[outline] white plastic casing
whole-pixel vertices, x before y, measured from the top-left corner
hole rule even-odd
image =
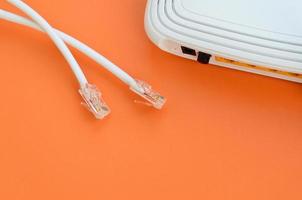
[[[212,55],[209,63],[231,68],[255,73],[302,83],[302,4],[301,0],[282,1],[268,0],[188,0],[148,0],[145,19],[145,28],[148,35],[153,42],[162,49],[173,54],[190,59],[197,60],[197,55],[191,55],[183,54],[181,46],[189,47],[197,52],[203,52]],[[217,62],[216,57],[220,57],[257,66],[263,66],[273,70],[263,70],[242,67],[228,63]],[[301,77],[290,76],[274,73],[273,69],[300,75],[301,73]]]

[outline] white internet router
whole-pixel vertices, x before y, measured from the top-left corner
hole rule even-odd
[[[145,19],[145,28],[151,40],[162,49],[173,54],[198,61],[205,64],[209,63],[244,71],[302,83],[302,14],[301,10],[302,6],[302,0],[283,1],[279,0],[217,0],[148,0]]]

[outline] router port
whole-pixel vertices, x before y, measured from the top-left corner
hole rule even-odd
[[[203,64],[208,64],[210,60],[211,56],[210,54],[204,53],[203,52],[199,52],[198,55],[197,61]]]
[[[195,50],[184,46],[181,46],[182,53],[188,55],[196,56],[197,55]]]
[[[220,63],[230,64],[235,66],[243,68],[252,69],[264,72],[275,73],[273,74],[281,75],[293,78],[297,78],[302,79],[302,74],[294,73],[286,71],[278,70],[263,66],[254,65],[242,62],[229,59],[220,57],[215,57],[215,60]]]

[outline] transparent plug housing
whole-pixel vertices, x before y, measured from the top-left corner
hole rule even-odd
[[[131,87],[130,89],[137,94],[147,101],[148,102],[143,102],[137,101],[135,102],[146,104],[144,105],[152,106],[157,109],[161,109],[164,105],[166,102],[166,98],[151,88],[153,87],[143,81],[139,80],[136,80],[138,88],[135,88]]]
[[[98,119],[102,119],[107,116],[110,112],[110,110],[106,103],[103,100],[101,96],[101,94],[95,85],[93,85],[86,83],[88,84],[86,84],[80,88],[79,92],[85,102],[82,102],[82,106],[83,104],[90,112],[94,114],[94,116]]]

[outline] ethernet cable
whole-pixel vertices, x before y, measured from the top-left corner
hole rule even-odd
[[[119,78],[119,79],[125,83],[129,86],[131,90],[146,100],[147,100],[147,104],[152,106],[158,109],[161,109],[165,103],[166,99],[158,93],[152,90],[151,86],[144,82],[133,78],[128,74],[110,61],[100,54],[88,46],[74,38],[70,36],[65,33],[55,29],[53,29],[56,34],[66,43],[82,52]],[[23,25],[36,29],[40,31],[45,31],[38,23],[17,15],[4,10],[0,10],[0,18],[8,21]],[[101,108],[106,111],[108,108],[104,103],[105,107],[95,106],[91,103],[89,99],[95,99],[101,95],[96,91],[94,97],[90,98],[86,97],[84,99],[89,107],[88,107],[95,115],[96,111],[94,108]],[[11,3],[16,3],[16,1],[19,5],[21,1],[17,0],[7,0]],[[88,94],[92,87],[88,87],[84,94]],[[94,92],[95,91],[96,87],[93,87]],[[100,101],[102,104],[104,102]]]
[[[80,87],[79,92],[84,100],[83,106],[84,105],[94,114],[97,119],[102,119],[110,113],[110,110],[106,104],[101,97],[101,93],[97,90],[96,86],[89,84],[81,68],[64,42],[57,34],[54,30],[48,23],[45,19],[44,19],[28,5],[24,3],[20,0],[6,0],[10,3],[21,10],[30,17],[45,31],[55,44],[65,58],[69,64],[79,83]]]

